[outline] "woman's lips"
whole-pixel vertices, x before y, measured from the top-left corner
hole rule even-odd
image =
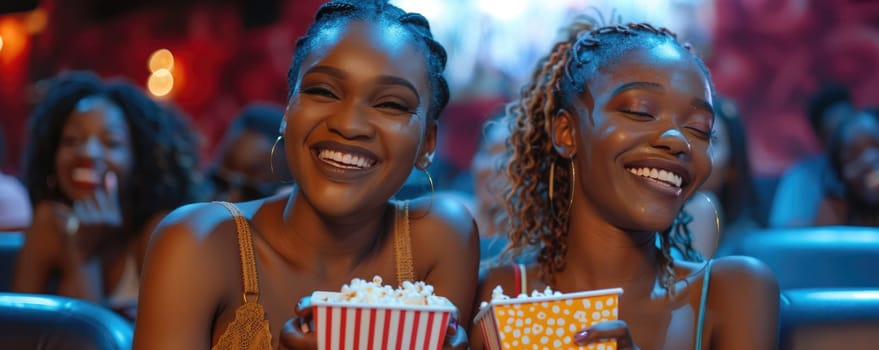
[[[88,167],[77,167],[71,170],[71,177],[73,185],[79,188],[90,189],[98,187],[101,183],[101,176],[98,171],[94,168]]]

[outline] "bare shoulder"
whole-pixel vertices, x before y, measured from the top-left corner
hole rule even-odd
[[[752,333],[760,331],[758,325],[763,324],[763,329],[776,329],[779,303],[779,288],[773,273],[767,265],[756,258],[744,256],[729,256],[713,260],[709,284],[709,308],[715,310],[715,322],[717,331],[727,333],[732,329],[737,334],[741,329],[741,324],[747,324],[757,327]]]
[[[147,250],[147,265],[152,259],[154,264],[172,264],[179,268],[196,268],[209,261],[223,260],[230,248],[238,248],[234,243],[235,235],[234,219],[225,207],[215,203],[195,203],[186,205],[176,209],[164,216],[156,226],[151,236]]]
[[[747,256],[728,256],[720,258],[714,260],[712,266],[712,276],[711,284],[721,286],[733,286],[758,288],[763,289],[772,289],[777,292],[778,287],[776,279],[770,268],[763,262],[755,258]]]
[[[438,195],[433,198],[421,198],[410,201],[410,207],[409,214],[413,244],[416,249],[420,246],[423,252],[438,257],[441,261],[454,256],[457,258],[472,257],[478,262],[479,248],[478,230],[474,220],[468,209],[460,202],[450,197]]]
[[[62,243],[61,234],[65,228],[60,224],[65,221],[69,211],[57,202],[47,201],[40,201],[35,207],[33,213],[33,221],[24,231],[25,239],[25,245],[30,249],[53,251],[57,251]]]
[[[441,194],[437,194],[431,198],[427,197],[423,197],[410,201],[410,218],[414,218],[412,225],[418,227],[419,231],[424,230],[429,232],[443,235],[454,234],[462,238],[467,238],[478,233],[474,219],[468,208],[460,201],[453,196]]]
[[[777,349],[777,332],[779,313],[779,288],[773,273],[767,265],[755,258],[742,256],[730,256],[714,260],[711,271],[708,295],[708,307],[711,311],[708,322],[711,333],[712,348],[721,349]]]

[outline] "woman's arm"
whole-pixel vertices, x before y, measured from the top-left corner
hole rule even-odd
[[[221,235],[215,233],[219,224],[225,221],[221,212],[211,209],[209,204],[196,204],[180,208],[168,215],[158,227],[149,245],[142,274],[134,341],[134,349],[207,349],[211,347],[213,322],[222,299],[225,276],[241,276],[234,271],[221,271],[227,265],[219,262],[218,256],[223,253]],[[228,241],[232,248],[238,248],[233,241]]]
[[[763,349],[768,350],[777,348],[779,308],[779,289],[776,279],[767,265],[752,257],[734,256],[717,259],[714,264],[709,287],[709,317],[711,321],[710,349],[717,350],[750,349]]]
[[[61,233],[55,232],[59,229],[56,224],[58,214],[51,203],[41,202],[35,207],[33,223],[24,231],[25,241],[17,256],[15,266],[11,291],[23,293],[46,293],[48,280],[53,270],[58,267],[58,259],[62,251]]]
[[[425,281],[434,286],[436,294],[448,298],[458,309],[458,321],[465,331],[470,323],[471,310],[476,290],[479,262],[479,241],[477,229],[472,216],[463,204],[449,197],[439,195],[432,199],[421,199],[413,201],[410,212],[413,222],[413,252],[417,271],[419,265],[424,264],[429,267],[425,276]],[[429,208],[430,212],[425,217],[424,212]]]

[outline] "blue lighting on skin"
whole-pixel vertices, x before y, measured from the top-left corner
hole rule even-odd
[[[682,51],[673,45],[669,43],[663,43],[651,49],[652,53],[665,60],[669,61],[683,59]]]

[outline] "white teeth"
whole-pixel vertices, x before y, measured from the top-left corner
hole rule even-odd
[[[320,150],[318,157],[323,160],[331,160],[335,165],[347,168],[357,168],[361,169],[370,167],[374,165],[374,161],[358,155],[329,150]]]
[[[677,187],[681,187],[682,183],[682,177],[679,175],[669,171],[655,168],[650,168],[644,167],[642,168],[628,168],[627,170],[631,173],[635,175],[652,178],[668,183]]]
[[[80,182],[96,184],[100,183],[99,174],[92,168],[74,168],[72,171],[72,179],[76,182]]]

